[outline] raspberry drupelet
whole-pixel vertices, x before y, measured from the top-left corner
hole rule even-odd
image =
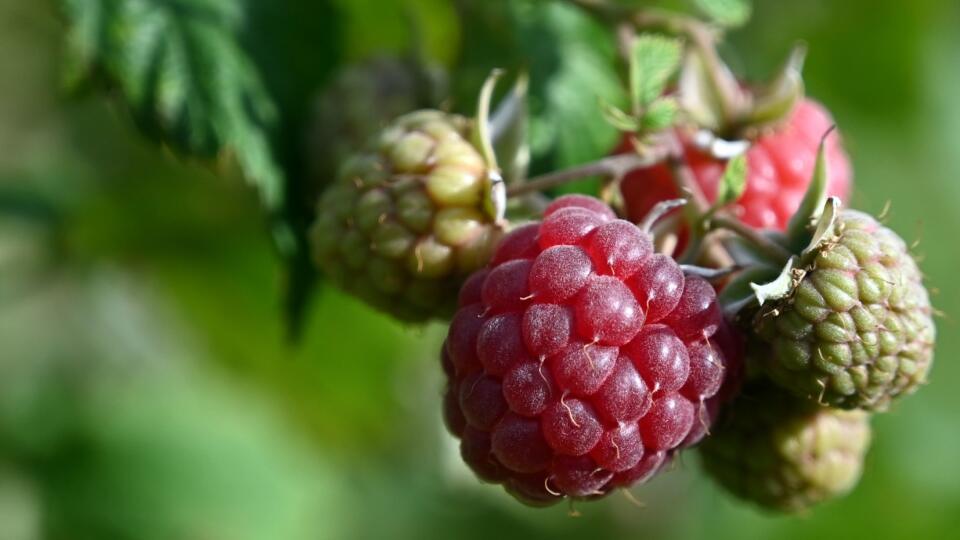
[[[444,401],[446,425],[461,441],[461,456],[481,480],[501,484],[522,503],[547,506],[564,498],[591,498],[643,481],[655,474],[678,450],[696,443],[704,436],[716,412],[716,397],[728,370],[725,355],[713,336],[724,323],[713,287],[700,277],[686,276],[671,258],[654,252],[650,234],[629,222],[619,219],[602,201],[576,194],[557,199],[545,210],[543,222],[517,227],[500,242],[490,264],[465,281],[443,351],[443,365],[449,381]]]

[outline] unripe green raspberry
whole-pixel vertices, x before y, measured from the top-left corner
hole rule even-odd
[[[501,225],[483,209],[489,188],[487,164],[468,138],[470,121],[463,117],[425,109],[402,116],[381,131],[368,150],[345,163],[337,180],[322,193],[311,235],[314,261],[334,282],[376,307],[406,321],[418,321],[450,315],[455,307],[459,286],[468,274],[487,263],[493,247],[503,232]]]
[[[928,294],[922,283],[922,275],[903,240],[870,216],[860,212],[847,210],[840,213],[835,224],[834,235],[801,260],[804,266],[797,271],[798,280],[791,294],[781,300],[764,305],[751,320],[755,330],[749,354],[775,382],[798,395],[841,408],[885,409],[893,398],[913,391],[925,381],[932,362],[935,331]]]
[[[735,495],[767,509],[789,512],[799,512],[821,502],[842,496],[851,490],[860,478],[865,454],[868,449],[871,436],[868,413],[859,410],[847,411],[822,407],[810,401],[796,398],[762,380],[747,386],[739,397],[724,410],[711,436],[706,438],[700,450],[704,468],[721,486]]]

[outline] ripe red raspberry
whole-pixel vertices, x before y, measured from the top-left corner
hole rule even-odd
[[[521,502],[536,505],[552,504],[564,497],[589,498],[648,479],[679,449],[700,441],[717,410],[713,398],[724,382],[727,362],[713,335],[724,323],[713,288],[700,277],[686,276],[671,258],[654,253],[650,235],[628,221],[618,220],[610,209],[591,197],[569,196],[560,198],[547,209],[543,221],[518,228],[502,239],[490,264],[465,282],[444,348],[443,361],[449,384],[444,403],[447,426],[461,441],[461,456],[481,480],[501,484]]]
[[[787,122],[777,130],[756,139],[746,154],[748,166],[746,190],[738,201],[731,205],[731,211],[745,223],[757,228],[783,230],[797,209],[811,179],[820,140],[834,122],[828,112],[816,102],[806,99],[796,105]],[[639,221],[657,202],[678,197],[670,171],[662,164],[628,174],[621,185],[630,220]],[[684,136],[685,156],[701,189],[711,201],[715,200],[725,163],[701,152]],[[852,172],[848,158],[837,135],[829,135],[826,145],[826,154],[830,175],[828,194],[846,200],[851,188]],[[617,153],[633,151],[630,141],[624,141]]]

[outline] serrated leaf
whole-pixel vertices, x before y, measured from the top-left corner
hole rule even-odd
[[[682,47],[678,39],[652,34],[642,34],[635,39],[633,43],[630,58],[630,82],[631,96],[634,106],[637,110],[645,108],[662,94],[669,79],[678,68],[681,60]]]
[[[732,203],[739,199],[742,195],[746,187],[747,179],[747,162],[745,154],[740,154],[727,162],[727,164],[718,186],[716,205],[722,207]]]
[[[703,13],[719,25],[730,27],[735,27],[743,25],[750,18],[752,11],[751,2],[748,0],[695,0],[695,3]]]
[[[617,107],[607,103],[601,103],[601,112],[608,123],[619,130],[626,132],[635,132],[639,130],[640,123],[637,118]]]
[[[245,177],[258,188],[266,206],[274,210],[281,203],[284,186],[283,175],[274,157],[270,139],[276,116],[274,103],[266,91],[256,69],[237,41],[244,21],[243,3],[214,0],[59,0],[67,19],[65,81],[72,89],[96,83],[119,92],[142,132],[185,156],[209,160],[226,157],[236,160]]]
[[[655,100],[648,105],[641,120],[642,129],[649,132],[660,131],[672,126],[676,121],[679,110],[679,103],[673,98],[662,97]]]
[[[616,70],[617,56],[610,32],[574,6],[553,2],[509,2],[515,21],[514,32],[521,48],[521,65],[530,71],[531,135],[535,157],[551,159],[553,167],[563,167],[582,163],[604,156],[616,142],[619,133],[602,117],[598,101],[619,105],[626,101]]]

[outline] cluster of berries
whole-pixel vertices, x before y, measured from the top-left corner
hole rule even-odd
[[[632,172],[622,181],[623,219],[605,202],[580,194],[553,199],[537,222],[508,225],[491,210],[490,178],[496,177],[480,143],[470,135],[471,120],[437,111],[418,111],[388,124],[369,150],[343,165],[341,177],[322,194],[312,237],[316,262],[336,283],[403,321],[453,316],[441,356],[447,380],[443,409],[446,426],[459,439],[462,458],[482,481],[499,484],[524,504],[549,505],[566,498],[590,500],[649,479],[682,450],[699,444],[704,470],[731,493],[767,508],[796,512],[849,491],[858,479],[870,439],[869,416],[925,382],[931,363],[935,333],[929,299],[916,263],[902,239],[868,214],[819,205],[808,217],[804,205],[817,191],[844,199],[851,189],[851,168],[836,134],[825,137],[834,122],[820,104],[800,99],[777,128],[762,131],[750,141],[744,193],[722,212],[790,256],[780,277],[766,286],[753,284],[756,296],[720,302],[718,292],[736,289],[737,276],[679,264],[670,253],[657,253],[650,226],[678,192],[669,168],[662,164]],[[679,127],[674,134],[696,185],[709,201],[717,198],[725,166]]]

